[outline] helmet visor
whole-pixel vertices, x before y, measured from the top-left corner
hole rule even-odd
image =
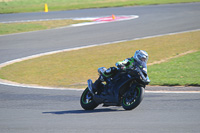
[[[142,57],[139,59],[143,62],[147,63],[148,59],[148,57]]]
[[[148,59],[148,55],[145,51],[139,50],[141,51],[136,52],[135,56],[136,60],[147,63]]]

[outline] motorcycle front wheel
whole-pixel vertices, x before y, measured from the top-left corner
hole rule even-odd
[[[135,108],[140,104],[143,99],[144,93],[144,88],[142,87],[137,87],[133,90],[128,90],[122,98],[122,107],[126,110],[131,110]]]
[[[88,88],[86,88],[82,94],[80,99],[80,103],[83,109],[88,110],[92,110],[98,106],[98,104],[93,100],[93,96],[90,92]]]

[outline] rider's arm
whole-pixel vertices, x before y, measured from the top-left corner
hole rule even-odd
[[[120,62],[117,62],[115,65],[119,68],[124,69],[128,68],[133,65],[132,61],[134,61],[130,58],[128,58]]]

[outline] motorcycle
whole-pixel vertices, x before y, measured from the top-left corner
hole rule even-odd
[[[119,68],[117,68],[117,73],[113,76],[109,78],[106,78],[106,83],[104,83],[102,87],[94,92],[90,91],[87,87],[83,92],[80,99],[80,103],[83,109],[88,110],[92,110],[96,108],[99,104],[104,104],[102,105],[106,107],[111,106],[121,106],[126,110],[131,110],[135,108],[140,104],[143,99],[144,95],[144,90],[146,86],[150,82],[149,78],[147,74],[147,68],[145,63],[141,64],[136,62],[135,66],[134,68],[130,68],[123,70]],[[105,94],[105,90],[107,91]]]

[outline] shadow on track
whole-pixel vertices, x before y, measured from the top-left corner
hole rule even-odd
[[[59,115],[64,114],[83,114],[92,113],[107,112],[113,112],[124,111],[126,110],[112,109],[96,109],[94,110],[73,110],[63,111],[59,111],[45,112],[41,112],[44,114],[55,114]]]

